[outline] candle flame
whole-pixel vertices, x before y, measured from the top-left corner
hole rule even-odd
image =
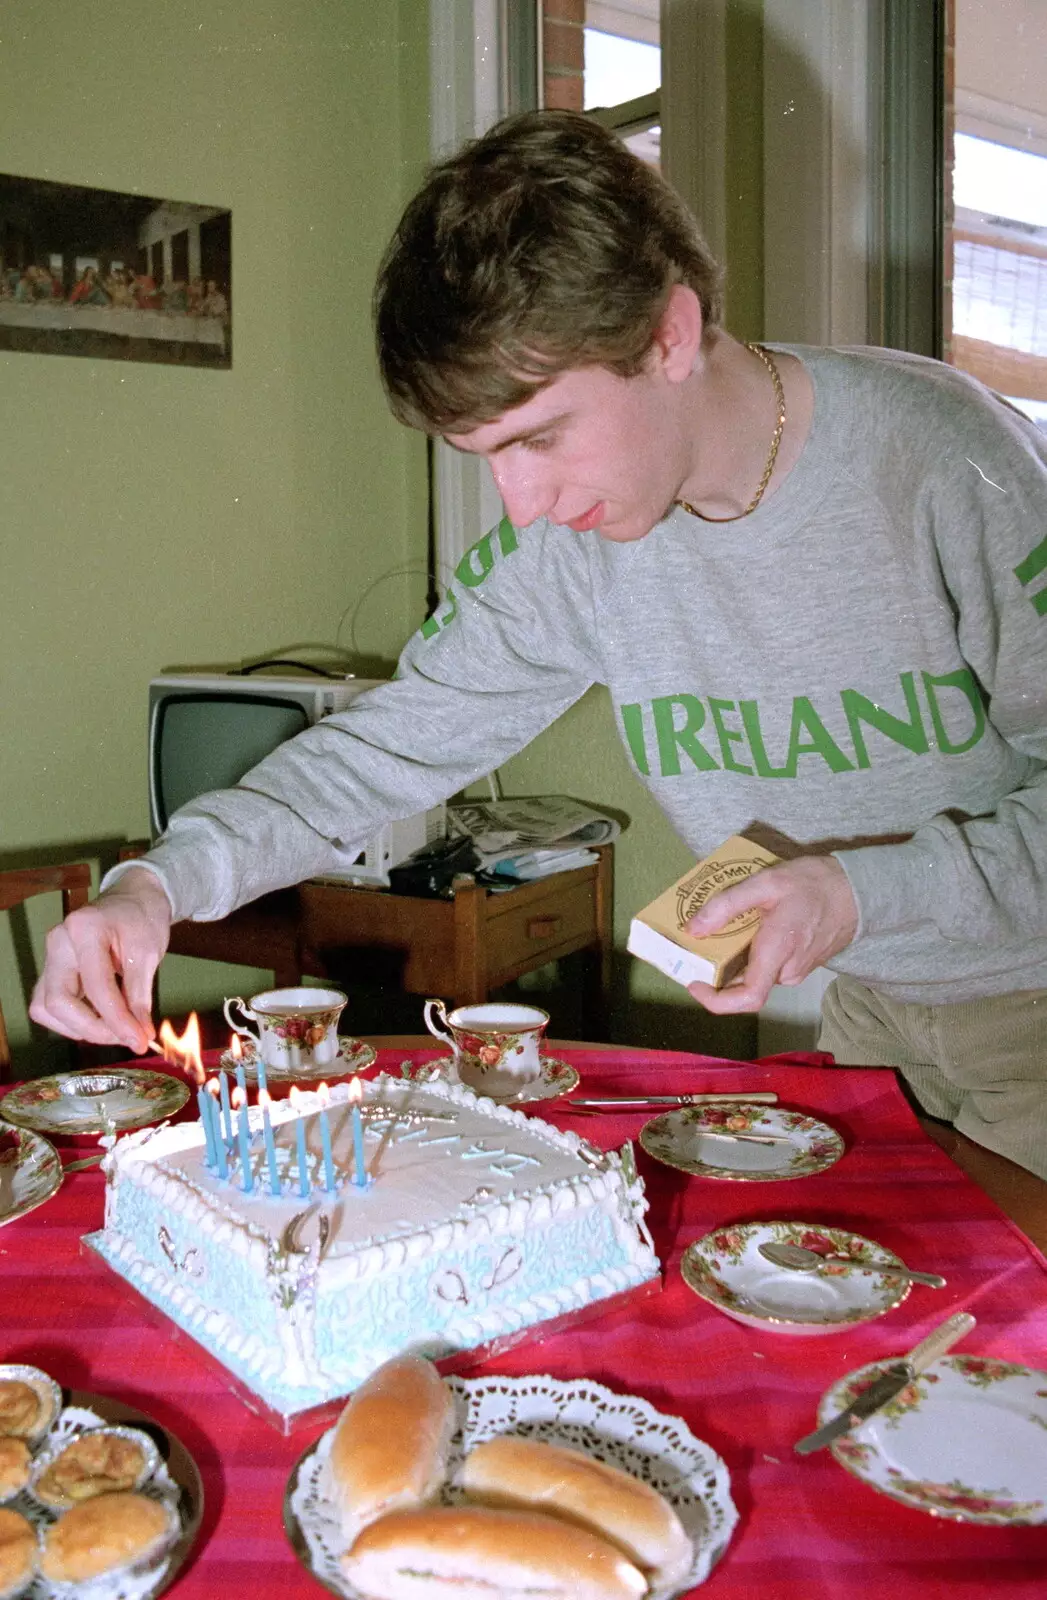
[[[239,1034],[234,1032],[230,1036],[230,1042],[229,1053],[234,1060],[241,1060],[243,1056],[243,1050]]]
[[[348,1098],[355,1104],[361,1104],[363,1097],[363,1090],[361,1080],[357,1077],[353,1077],[348,1086]]]
[[[159,1032],[160,1047],[165,1061],[191,1074],[198,1087],[205,1082],[205,1073],[202,1063],[200,1029],[196,1011],[190,1014],[184,1033],[178,1036],[167,1019],[162,1022]]]
[[[292,1105],[297,1106],[299,1105],[303,1097],[302,1091],[295,1084],[291,1084],[289,1091],[289,1099]]]
[[[270,1094],[264,1089],[260,1089],[258,1093],[257,1100],[258,1106],[267,1109],[271,1106],[272,1102]]]
[[[330,1103],[331,1097],[329,1088],[326,1082],[321,1081],[318,1085],[316,1093],[321,1107],[326,1108]]]
[[[219,1085],[217,1079],[212,1077],[206,1081],[205,1087],[210,1094],[217,1100],[220,1095]]]
[[[238,1085],[233,1087],[231,1094],[231,1104],[234,1108],[239,1109],[247,1104],[247,1092]]]

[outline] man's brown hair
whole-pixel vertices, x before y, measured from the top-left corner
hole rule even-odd
[[[497,418],[568,369],[600,364],[627,378],[642,368],[673,284],[684,283],[696,291],[706,324],[716,325],[722,318],[721,275],[689,210],[664,179],[594,121],[578,113],[549,111],[514,115],[434,169],[406,209],[381,265],[373,301],[380,370],[393,412],[401,421],[428,432],[464,432]]]

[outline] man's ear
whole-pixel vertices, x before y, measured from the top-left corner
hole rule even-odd
[[[652,346],[652,358],[668,380],[673,383],[680,383],[690,376],[700,348],[704,324],[699,298],[691,288],[683,284],[675,284],[671,290],[663,313],[655,330]]]

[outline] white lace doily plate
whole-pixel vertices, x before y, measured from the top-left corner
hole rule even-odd
[[[595,1382],[538,1375],[515,1378],[446,1379],[458,1399],[460,1425],[451,1447],[445,1503],[460,1501],[460,1467],[469,1449],[498,1435],[516,1434],[579,1449],[650,1484],[672,1504],[694,1544],[694,1562],[680,1589],[651,1591],[650,1600],[667,1600],[705,1581],[723,1554],[739,1517],[731,1498],[727,1466],[710,1447],[694,1436],[681,1419],[661,1413],[642,1398],[618,1394]],[[345,1547],[337,1515],[323,1491],[325,1469],[333,1428],[303,1454],[290,1477],[284,1501],[285,1528],[301,1563],[328,1589],[345,1600],[361,1600],[360,1593],[345,1580],[339,1561]]]
[[[128,1569],[120,1573],[109,1573],[79,1585],[52,1584],[40,1576],[18,1594],[18,1600],[103,1600],[154,1600],[170,1586],[186,1559],[199,1531],[203,1510],[203,1486],[195,1463],[179,1440],[142,1413],[108,1397],[74,1391],[48,1433],[43,1448],[51,1453],[83,1433],[103,1425],[135,1426],[143,1429],[156,1445],[162,1461],[138,1492],[164,1503],[170,1510],[173,1537],[158,1560],[153,1558],[144,1570]],[[26,1490],[5,1501],[5,1509],[18,1511],[29,1520],[41,1536],[59,1514],[49,1511]]]

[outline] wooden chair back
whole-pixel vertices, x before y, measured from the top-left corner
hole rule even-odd
[[[0,871],[0,912],[6,912],[29,899],[44,893],[61,892],[64,916],[88,903],[91,878],[90,867],[85,862],[51,867],[29,868]],[[0,1082],[4,1082],[10,1076],[11,1058],[9,1041],[2,1008],[0,1003]]]

